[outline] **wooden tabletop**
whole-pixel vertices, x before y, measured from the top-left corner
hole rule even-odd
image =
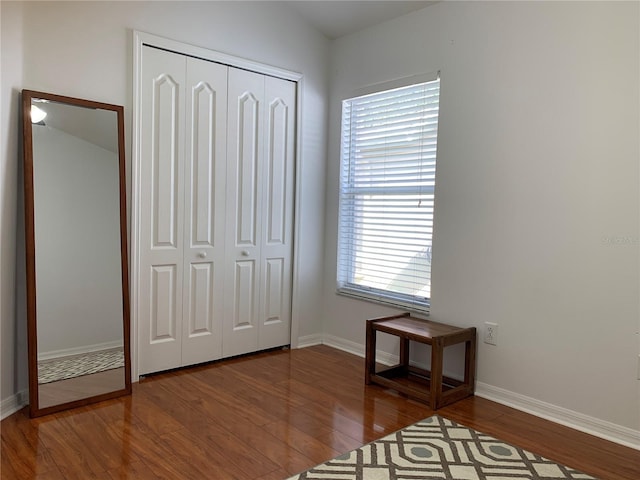
[[[408,315],[387,318],[371,319],[373,328],[380,331],[391,331],[404,333],[410,336],[432,338],[459,334],[467,329],[422,319],[415,318]]]

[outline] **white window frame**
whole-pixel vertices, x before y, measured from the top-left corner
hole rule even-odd
[[[343,265],[341,261],[345,256],[350,259],[347,263],[351,263],[354,256],[351,252],[355,249],[355,242],[353,238],[345,240],[345,228],[343,224],[343,215],[352,216],[353,202],[347,202],[345,198],[349,193],[353,193],[354,189],[349,186],[347,181],[344,177],[345,162],[350,162],[349,158],[345,158],[345,150],[352,151],[353,147],[345,148],[344,129],[341,133],[339,210],[338,229],[337,280],[337,293],[343,295],[401,308],[420,313],[429,314],[431,296],[423,297],[403,294],[387,290],[368,287],[354,283],[355,262],[349,266]],[[341,127],[344,127],[345,117],[345,103],[354,101],[371,94],[380,93],[396,89],[440,80],[439,72],[435,74],[428,74],[400,79],[382,84],[372,85],[361,89],[342,101],[343,107],[341,115]],[[436,188],[432,185],[428,187],[420,186],[420,194],[430,193],[434,195]],[[410,193],[406,187],[398,187],[397,193]],[[430,264],[431,250],[431,245],[428,245],[426,252]],[[430,226],[433,232],[433,220]],[[353,168],[351,162],[348,168]],[[431,276],[429,272],[429,283]]]

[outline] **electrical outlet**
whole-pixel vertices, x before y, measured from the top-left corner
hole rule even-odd
[[[497,345],[498,324],[490,322],[485,322],[484,337],[484,343],[492,345]]]

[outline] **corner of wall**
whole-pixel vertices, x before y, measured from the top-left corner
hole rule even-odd
[[[1,401],[0,404],[0,419],[4,419],[18,411],[24,407],[28,405],[28,390],[23,390],[16,393]]]
[[[21,386],[26,386],[26,347],[26,328],[18,320],[20,314],[18,285],[20,285],[18,260],[19,256],[20,221],[18,212],[20,208],[20,142],[19,116],[20,106],[20,91],[23,85],[23,21],[25,5],[21,2],[0,2],[1,39],[0,46],[2,61],[0,99],[0,144],[2,148],[0,154],[0,318],[2,365],[0,381],[1,414],[5,417],[5,409],[19,408],[18,397]]]

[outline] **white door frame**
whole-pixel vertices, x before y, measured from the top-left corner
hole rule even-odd
[[[141,214],[140,210],[141,120],[141,62],[143,45],[151,46],[181,54],[252,71],[258,73],[296,82],[296,141],[294,166],[295,170],[294,201],[293,263],[291,305],[291,348],[298,347],[300,312],[298,297],[299,285],[299,210],[300,192],[297,186],[301,184],[301,173],[300,162],[302,150],[302,100],[304,81],[302,74],[204,48],[184,43],[147,33],[134,30],[133,53],[133,110],[131,185],[131,248],[130,283],[131,355],[132,383],[139,379],[138,360],[138,326],[139,318],[138,311],[140,299],[139,285],[140,265],[140,234],[139,229]]]

